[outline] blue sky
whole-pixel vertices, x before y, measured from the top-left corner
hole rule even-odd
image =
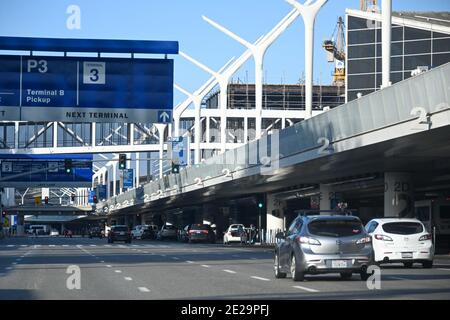
[[[268,31],[293,8],[283,0],[0,0],[0,36],[54,37],[77,38],[157,40],[177,40],[180,44],[180,49],[212,68],[217,70],[233,56],[237,57],[244,51],[244,47],[212,27],[200,18],[205,15],[225,26],[249,41],[253,42]],[[265,61],[265,74],[267,83],[296,83],[301,76],[303,69],[303,22],[300,17],[268,50]],[[358,9],[360,0],[329,0],[317,17],[316,24],[314,81],[326,84],[331,82],[332,65],[326,62],[325,53],[321,46],[321,42],[332,35],[338,15],[345,15],[345,8]],[[175,82],[189,90],[194,91],[210,76],[180,57],[175,57]],[[450,11],[450,0],[393,0],[393,9],[407,11]],[[66,29],[66,8],[72,4],[78,5],[81,9],[81,30]],[[251,59],[234,75],[234,81],[238,79],[253,81],[254,67]],[[182,94],[175,92],[175,104],[185,99]]]

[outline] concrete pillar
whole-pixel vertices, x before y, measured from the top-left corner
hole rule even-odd
[[[331,193],[332,191],[330,186],[322,184],[320,184],[320,210],[332,210],[331,205],[331,198],[332,194]]]
[[[384,195],[384,217],[414,217],[414,207],[413,188],[412,177],[410,173],[392,172],[386,172],[384,178],[385,182]]]
[[[266,225],[264,228],[266,231],[266,238],[269,243],[275,243],[275,236],[278,231],[283,231],[287,228],[284,224],[285,219],[284,218],[284,202],[277,200],[273,194],[266,194]]]

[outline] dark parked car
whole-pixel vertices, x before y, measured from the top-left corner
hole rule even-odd
[[[362,280],[367,280],[369,276],[367,269],[373,262],[373,250],[370,236],[366,232],[359,218],[352,216],[298,216],[292,223],[287,232],[277,234],[278,242],[275,249],[274,268],[276,278],[284,278],[289,271],[294,281],[303,281],[305,274],[339,273],[343,279],[350,279],[353,273],[359,273]]]
[[[132,238],[131,233],[129,229],[126,225],[115,225],[117,226],[112,226],[108,234],[108,243],[112,243],[115,241],[123,241],[126,243],[131,243]]]
[[[148,239],[155,240],[157,236],[158,230],[159,228],[155,225],[147,225],[143,230],[141,237],[141,239]]]
[[[188,240],[190,243],[195,242],[204,242],[215,243],[216,239],[215,233],[214,232],[210,225],[206,224],[191,224],[187,233]]]
[[[94,227],[89,230],[89,238],[92,238],[97,237],[101,239],[102,239],[104,235],[104,231],[99,227]]]

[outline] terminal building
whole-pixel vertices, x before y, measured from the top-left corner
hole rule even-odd
[[[392,19],[392,38],[390,79],[393,85],[381,90],[382,62],[381,13],[347,9],[346,21],[347,31],[345,86],[314,85],[312,118],[308,119],[305,109],[305,88],[302,84],[280,85],[265,84],[263,88],[263,108],[260,116],[262,137],[256,141],[255,85],[240,83],[228,83],[225,117],[218,106],[220,93],[217,85],[202,99],[200,111],[200,162],[193,164],[193,143],[188,146],[191,164],[178,174],[170,174],[170,162],[160,158],[167,157],[167,139],[174,129],[172,123],[160,132],[149,124],[141,123],[128,124],[106,123],[95,125],[58,123],[50,132],[51,124],[2,124],[0,135],[4,148],[44,147],[69,147],[74,152],[90,145],[83,142],[95,140],[97,146],[111,146],[111,152],[120,153],[129,144],[134,148],[127,167],[135,169],[135,185],[128,190],[123,190],[116,164],[97,168],[92,186],[108,185],[107,197],[96,205],[95,216],[109,224],[126,224],[131,225],[169,222],[181,228],[190,223],[210,223],[216,225],[219,237],[230,223],[254,224],[259,228],[261,241],[273,242],[275,233],[286,228],[300,212],[348,210],[366,222],[373,218],[387,216],[421,218],[430,230],[436,228],[440,244],[450,243],[450,151],[447,143],[450,132],[449,98],[448,94],[450,58],[450,13],[394,13]],[[279,167],[271,174],[264,174],[264,166],[248,163],[252,153],[274,145],[279,136]],[[179,135],[190,135],[190,142],[194,142],[195,120],[198,116],[194,108],[187,108],[180,115]],[[246,162],[238,164],[227,162],[228,158],[244,156]],[[225,136],[220,135],[221,119],[226,119]],[[142,169],[138,158],[149,157]],[[86,190],[69,190],[77,193],[77,197],[86,194]],[[10,139],[14,132],[19,132],[19,139]],[[220,149],[224,138],[226,153]]]
[[[419,67],[429,69],[442,65],[450,61],[450,12],[394,12],[392,18],[391,71],[390,78],[392,83],[396,83],[410,77],[412,72]],[[380,89],[381,85],[381,19],[380,14],[365,11],[353,10],[347,10],[347,62],[346,92],[347,102],[356,99],[358,94],[365,95]]]

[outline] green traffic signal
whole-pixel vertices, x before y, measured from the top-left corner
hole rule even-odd
[[[260,202],[258,205],[259,208],[262,208],[263,206],[262,202],[261,204]]]
[[[70,174],[72,171],[72,159],[64,159],[64,166],[65,172],[66,174]]]

